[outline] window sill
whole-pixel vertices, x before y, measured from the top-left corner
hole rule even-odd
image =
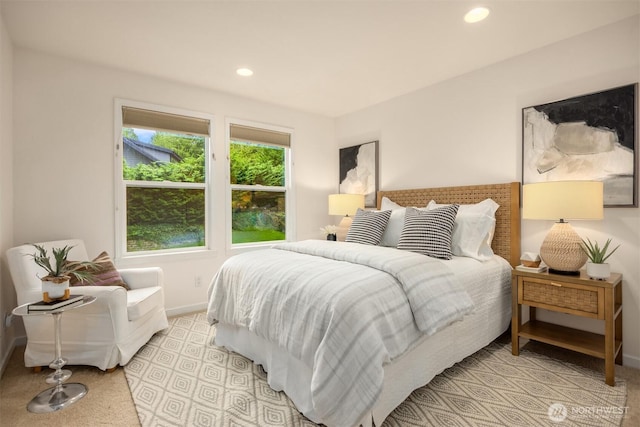
[[[187,261],[197,259],[202,259],[213,258],[217,255],[218,251],[210,249],[204,249],[200,250],[196,250],[177,252],[152,254],[154,253],[148,253],[137,255],[129,255],[122,257],[116,258],[116,262],[119,267],[138,266],[142,263],[146,264],[154,262],[168,262]]]
[[[226,252],[226,256],[231,256],[242,253],[258,250],[264,249],[268,249],[272,247],[277,244],[286,242],[286,240],[281,241],[276,241],[260,243],[251,243],[238,245],[227,247]]]

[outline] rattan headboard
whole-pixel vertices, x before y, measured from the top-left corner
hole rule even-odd
[[[470,204],[479,202],[489,197],[500,205],[496,213],[496,227],[492,247],[495,253],[506,259],[513,266],[520,264],[520,183],[515,181],[510,183],[481,185],[401,190],[379,191],[377,195],[377,205],[379,209],[383,195],[399,205],[408,206],[425,207],[430,200],[434,200],[438,203],[449,203]]]

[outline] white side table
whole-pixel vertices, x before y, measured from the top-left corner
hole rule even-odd
[[[70,405],[85,396],[88,390],[85,385],[78,383],[71,383],[63,384],[63,382],[69,379],[72,374],[70,370],[63,370],[62,368],[68,361],[62,357],[61,340],[61,316],[66,311],[79,308],[94,302],[97,297],[85,295],[81,303],[48,311],[29,311],[28,307],[31,303],[24,304],[15,308],[12,313],[18,316],[52,315],[54,320],[55,348],[55,358],[48,367],[56,370],[45,379],[48,384],[54,384],[54,386],[41,392],[28,403],[27,408],[30,412],[37,413],[46,413],[60,410]]]

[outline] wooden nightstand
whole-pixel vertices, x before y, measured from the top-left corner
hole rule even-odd
[[[575,276],[527,272],[514,269],[512,273],[512,355],[519,355],[519,337],[535,340],[600,358],[605,359],[605,383],[612,386],[615,384],[615,363],[622,365],[622,274],[612,273],[607,281],[590,280],[584,270]],[[567,313],[573,315],[604,320],[605,326],[604,335],[588,332],[536,320],[536,307],[557,312]],[[529,306],[530,321],[522,325],[522,305]]]

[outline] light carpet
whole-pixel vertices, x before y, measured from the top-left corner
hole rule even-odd
[[[428,385],[417,390],[386,419],[382,426],[541,426],[619,426],[625,413],[626,383],[617,378],[615,388],[604,384],[602,373],[523,350],[519,357],[512,356],[510,344],[493,343],[438,375]],[[269,388],[264,370],[244,357],[212,344],[216,329],[207,323],[205,312],[170,319],[169,329],[154,336],[125,367],[125,373],[142,426],[316,426],[298,412],[286,395]]]

